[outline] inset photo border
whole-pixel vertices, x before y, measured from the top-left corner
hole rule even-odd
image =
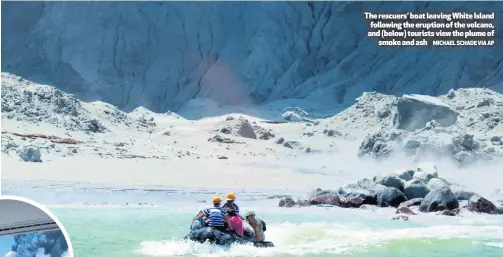
[[[42,257],[74,257],[74,252],[70,238],[65,228],[56,216],[46,208],[40,204],[32,200],[23,197],[3,195],[0,198],[0,256],[11,257],[23,257],[27,256]]]

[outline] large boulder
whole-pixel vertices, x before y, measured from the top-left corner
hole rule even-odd
[[[253,127],[248,120],[242,117],[238,118],[240,119],[227,119],[225,122],[226,125],[218,130],[220,132],[226,134],[232,134],[236,136],[253,139],[257,139],[257,136],[253,128]]]
[[[311,206],[312,205],[327,205],[340,206],[340,200],[338,195],[334,194],[324,194],[326,195],[321,195],[313,197],[308,200]]]
[[[434,212],[448,210],[453,210],[459,208],[459,203],[456,197],[450,189],[449,187],[443,187],[431,191],[425,196],[419,208],[419,211],[424,212]]]
[[[430,96],[418,95],[405,95],[399,98],[396,104],[397,108],[397,114],[394,123],[396,128],[409,131],[415,131],[424,128],[428,122],[434,120],[443,127],[447,127],[455,124],[459,114],[438,98]]]
[[[427,186],[427,185],[422,182],[421,180],[417,179],[413,179],[411,180],[406,182],[404,188],[404,192],[405,196],[409,199],[420,198],[424,198],[430,191]]]
[[[499,211],[495,204],[485,198],[482,197],[477,195],[475,195],[470,198],[467,206],[466,207],[469,211],[482,213],[493,214],[499,214]]]
[[[383,185],[387,187],[392,187],[397,189],[403,192],[404,188],[404,183],[402,179],[401,179],[397,176],[386,176],[382,177],[376,176],[374,179],[374,181],[378,184],[379,184]]]
[[[295,205],[295,201],[290,197],[286,197],[286,198],[281,199],[278,204],[279,207],[293,207]]]
[[[377,205],[381,207],[398,207],[400,203],[407,201],[406,197],[401,191],[397,189],[392,187],[388,187],[378,184],[373,189],[373,193],[375,193],[377,202]]]
[[[344,200],[343,202],[346,203],[350,202],[352,204],[343,204],[342,208],[343,207],[354,207],[355,203],[360,201],[361,198],[362,203],[358,205],[362,205],[365,204],[372,205],[376,205],[377,202],[375,193],[374,193],[370,190],[358,187],[354,187],[356,186],[352,184],[340,188],[337,192]]]
[[[18,147],[17,153],[22,160],[26,162],[41,162],[41,153],[39,148],[34,146],[24,146],[19,148]]]

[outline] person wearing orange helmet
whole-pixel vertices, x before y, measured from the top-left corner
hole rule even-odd
[[[225,210],[226,209],[221,206],[221,200],[222,200],[220,196],[214,196],[213,199],[213,207],[212,207],[205,209],[194,218],[193,221],[206,217],[208,221],[208,227],[210,227],[221,231],[225,231],[226,229],[226,214]]]
[[[227,200],[222,207],[225,209],[229,208],[233,209],[237,216],[241,217],[241,219],[244,219],[240,216],[239,212],[239,208],[237,204],[236,206],[235,199],[235,194],[232,192],[231,192],[227,194],[226,200]]]

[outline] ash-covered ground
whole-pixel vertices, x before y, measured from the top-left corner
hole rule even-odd
[[[128,185],[206,188],[273,189],[287,191],[302,190],[307,191],[317,188],[334,189],[362,178],[403,168],[412,168],[425,161],[435,162],[440,173],[459,184],[465,183],[475,191],[484,188],[486,194],[497,196],[500,189],[492,176],[500,176],[503,150],[503,95],[488,89],[476,88],[452,90],[447,94],[436,97],[419,95],[406,95],[399,97],[370,92],[364,94],[350,107],[339,112],[334,108],[302,100],[289,100],[272,102],[259,106],[223,106],[207,99],[190,100],[178,113],[154,113],[140,107],[128,113],[104,102],[84,102],[51,86],[37,84],[8,73],[2,73],[2,176],[5,181],[66,181]],[[189,121],[186,116],[201,118]]]

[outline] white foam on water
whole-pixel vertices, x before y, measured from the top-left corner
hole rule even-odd
[[[485,243],[482,243],[485,245],[499,248],[503,248],[503,242],[489,242]]]
[[[299,224],[285,223],[269,226],[267,231],[266,240],[274,242],[275,248],[255,248],[250,245],[236,245],[228,248],[175,240],[163,241],[150,241],[142,242],[136,253],[151,256],[183,256],[187,255],[196,256],[269,256],[284,254],[300,255],[321,253],[330,254],[339,254],[357,251],[364,251],[370,247],[374,247],[395,240],[413,239],[426,240],[459,239],[471,239],[475,241],[486,240],[503,240],[503,226],[438,225],[436,226],[409,228],[370,228],[355,224],[340,224],[325,222],[303,223]]]

